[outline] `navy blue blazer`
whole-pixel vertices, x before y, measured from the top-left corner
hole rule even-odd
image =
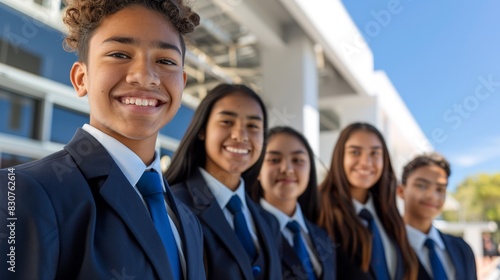
[[[476,263],[474,255],[472,250],[468,244],[461,238],[439,232],[445,246],[447,252],[453,264],[455,271],[455,280],[472,280],[477,279]],[[419,260],[419,264],[418,279],[421,280],[432,280],[432,279],[427,272]]]
[[[341,245],[343,241],[339,240],[335,242],[338,243],[337,252],[337,279],[343,279],[350,280],[354,279],[359,280],[376,280],[375,275],[371,268],[365,273],[358,264],[361,263],[361,253],[359,250],[354,257],[354,261],[351,260],[351,256],[348,252],[344,251]],[[404,278],[404,270],[403,259],[402,255],[401,250],[398,245],[394,243],[396,247],[396,255],[397,263],[396,270],[395,279],[399,280]]]
[[[11,216],[8,207],[8,169],[0,170],[0,204],[1,236],[14,235],[14,244],[2,238],[0,242],[0,279],[133,279],[173,279],[166,251],[147,210],[143,202],[117,165],[101,144],[87,132],[79,129],[73,138],[63,150],[36,161],[14,167],[15,189],[10,193],[10,197],[15,197],[15,212]],[[187,267],[187,279],[194,280],[205,279],[202,255],[203,238],[200,224],[188,208],[174,198],[167,187],[166,198],[180,224],[178,230],[182,240]],[[11,246],[15,246],[15,273],[8,271],[9,266],[7,252],[12,251]],[[8,217],[14,217],[15,229],[11,232],[4,225]]]
[[[305,220],[316,256],[322,267],[322,275],[316,279],[321,280],[335,280],[337,272],[336,269],[336,246],[328,235],[327,232],[307,220]],[[282,246],[283,250],[282,259],[283,279],[288,280],[292,280],[307,279],[307,275],[304,268],[293,247],[289,243],[285,241],[283,236],[283,242]]]
[[[240,279],[253,280],[252,262],[227,221],[222,210],[209,189],[201,173],[197,170],[193,177],[184,182],[173,185],[172,192],[195,213],[202,225],[204,237],[204,252],[207,278],[216,280],[225,279],[235,280]],[[254,204],[246,193],[246,202],[253,219],[256,229],[260,247],[260,253],[264,258],[266,275],[258,275],[262,279],[281,279],[281,268],[279,251],[281,244],[281,236],[278,224],[274,217]]]

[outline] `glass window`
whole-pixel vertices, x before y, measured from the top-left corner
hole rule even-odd
[[[69,142],[77,129],[83,126],[84,124],[89,122],[89,117],[86,113],[77,112],[54,104],[52,120],[51,135],[50,140],[54,142],[62,143],[64,144]]]
[[[39,139],[38,131],[39,123],[38,119],[40,103],[38,100],[17,94],[0,88],[0,132],[34,139]]]
[[[0,62],[28,72],[33,74],[40,75],[42,62],[41,57],[35,54],[29,52],[22,47],[11,44],[11,42],[0,39]]]
[[[162,173],[165,173],[166,171],[170,166],[171,160],[173,156],[174,152],[173,151],[162,148],[160,150],[160,166],[161,164]]]
[[[34,158],[27,157],[23,156],[10,154],[6,153],[0,153],[0,168],[4,168],[11,167],[17,165],[35,160]]]
[[[181,140],[189,125],[194,114],[194,110],[186,106],[182,105],[173,119],[160,130],[160,133],[168,136],[178,140]]]

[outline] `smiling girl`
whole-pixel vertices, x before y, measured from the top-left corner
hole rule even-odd
[[[204,234],[205,264],[208,279],[281,279],[280,259],[278,254],[279,228],[274,218],[255,205],[246,194],[244,186],[251,186],[256,179],[262,160],[263,148],[267,123],[267,115],[262,100],[252,89],[242,85],[221,84],[209,92],[200,104],[166,174],[175,195],[189,206],[201,222]]]
[[[311,222],[316,220],[319,212],[316,173],[313,152],[304,136],[292,128],[288,127],[275,127],[269,131],[264,160],[259,175],[259,180],[252,189],[254,199],[259,202],[261,206],[278,220],[283,238],[287,241],[282,243],[282,259],[283,279],[335,279],[336,275],[335,256],[335,246],[326,232]]]
[[[397,183],[389,156],[388,150],[382,135],[374,126],[366,123],[352,123],[341,132],[334,150],[329,173],[320,185],[321,195],[321,209],[319,219],[319,224],[325,227],[336,243],[339,243],[337,263],[339,279],[415,279],[418,266],[418,262],[407,240],[404,224],[396,206],[395,194]]]

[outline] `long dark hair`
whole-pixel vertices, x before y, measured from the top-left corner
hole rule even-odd
[[[303,194],[299,196],[298,203],[303,207],[301,207],[303,214],[308,220],[313,222],[317,221],[319,212],[319,204],[315,163],[314,154],[307,140],[301,133],[290,127],[284,126],[280,126],[269,129],[266,144],[275,136],[279,134],[287,134],[298,139],[305,147],[308,153],[310,164],[310,168],[309,179],[307,187]],[[257,202],[264,196],[264,192],[259,180],[257,179],[251,189],[251,197]]]
[[[396,194],[397,180],[390,159],[387,147],[382,134],[373,126],[367,123],[361,123],[357,122],[349,125],[342,130],[335,146],[330,167],[330,171],[320,185],[321,206],[318,224],[324,227],[332,237],[354,261],[356,252],[361,251],[360,267],[367,272],[371,261],[372,240],[369,230],[360,222],[352,202],[349,183],[344,170],[344,164],[345,144],[354,132],[361,131],[372,133],[378,137],[382,145],[383,155],[383,166],[381,178],[369,189],[379,218],[389,238],[395,241],[401,250],[405,271],[405,279],[416,279],[418,266],[416,257],[412,250],[408,241],[404,224],[397,208],[395,194]]]
[[[267,124],[267,113],[263,102],[259,96],[250,88],[244,85],[238,84],[220,84],[212,89],[201,102],[196,110],[192,120],[174,155],[169,168],[165,174],[166,178],[170,185],[185,181],[193,175],[198,167],[203,167],[206,162],[206,153],[204,141],[199,138],[199,135],[205,132],[209,116],[215,103],[224,97],[233,94],[244,94],[255,100],[261,108],[263,113],[264,139],[266,138]],[[245,182],[245,186],[252,186],[256,179],[262,163],[265,150],[264,147],[257,162],[244,172],[242,176]]]

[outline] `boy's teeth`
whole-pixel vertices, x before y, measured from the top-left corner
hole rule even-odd
[[[158,101],[155,99],[145,99],[129,97],[124,97],[126,98],[122,98],[121,102],[125,104],[130,104],[138,106],[152,106],[152,107],[156,106],[156,105]]]

